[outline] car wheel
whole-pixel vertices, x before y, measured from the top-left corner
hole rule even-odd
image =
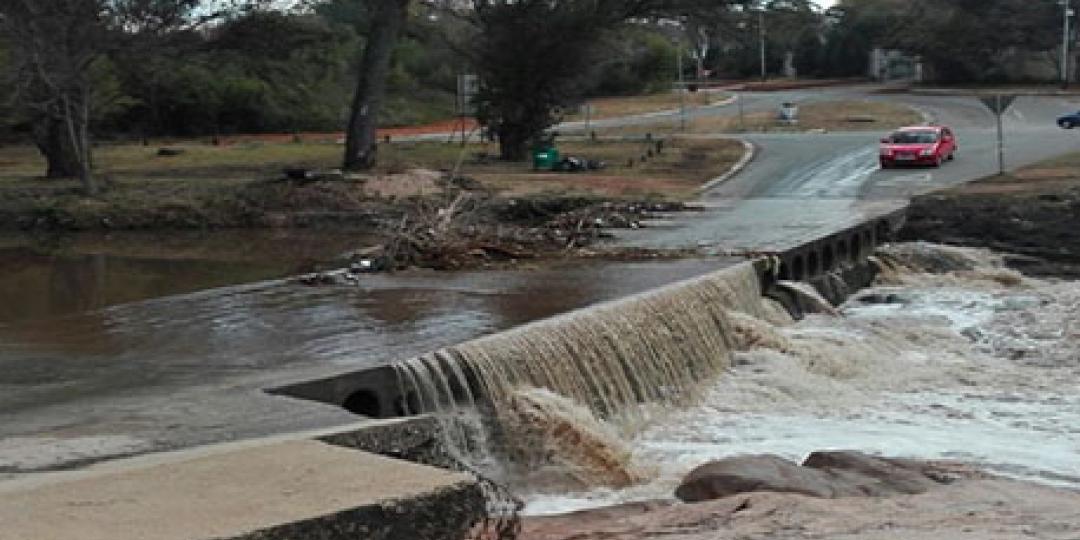
[[[947,160],[949,161],[953,161],[955,158],[955,152],[953,152],[949,154]]]
[[[943,162],[943,158],[940,155],[935,157],[932,165],[936,168],[941,166]]]
[[[878,163],[880,163],[880,168],[883,169],[887,169],[890,167],[889,163],[883,160],[882,160]]]
[[[1066,120],[1061,123],[1061,127],[1064,129],[1073,129],[1074,125],[1073,121],[1067,120]]]

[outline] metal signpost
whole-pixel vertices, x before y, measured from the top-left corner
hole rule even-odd
[[[998,151],[999,174],[1005,174],[1003,129],[1002,116],[1016,99],[1017,95],[1008,95],[996,94],[998,95],[982,97],[980,99],[985,106],[996,115]]]
[[[468,136],[468,125],[467,118],[476,115],[477,111],[475,99],[479,91],[479,79],[477,75],[473,74],[460,74],[457,78],[457,109],[462,140],[462,144],[464,145]],[[457,128],[455,127],[454,133],[451,137],[451,142],[457,134]]]

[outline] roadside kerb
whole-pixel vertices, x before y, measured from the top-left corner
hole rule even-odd
[[[738,139],[744,145],[744,152],[742,157],[727,171],[721,175],[707,182],[698,188],[699,193],[705,192],[727,181],[742,171],[755,158],[757,151],[757,147],[752,143],[744,139]]]

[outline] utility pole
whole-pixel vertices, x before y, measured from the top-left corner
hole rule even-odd
[[[765,12],[763,8],[759,13],[760,45],[760,62],[761,80],[764,81],[767,79],[766,52],[766,39],[765,16]]]
[[[1062,0],[1063,10],[1063,29],[1062,48],[1061,69],[1062,83],[1064,88],[1068,88],[1069,82],[1069,42],[1070,32],[1069,17],[1073,14],[1070,8],[1071,0]]]
[[[994,97],[995,103],[996,116],[997,126],[997,142],[999,170],[999,175],[1005,175],[1004,143],[1002,117],[1007,106],[1002,100],[1002,96],[999,94]]]
[[[685,132],[687,125],[686,112],[686,88],[684,79],[682,46],[681,41],[676,41],[677,59],[677,91],[679,92],[680,104],[680,109],[679,113],[680,119],[680,130]]]

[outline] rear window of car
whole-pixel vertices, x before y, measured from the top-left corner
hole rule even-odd
[[[936,142],[938,138],[937,132],[931,131],[903,131],[891,134],[890,141],[894,143],[907,144],[932,143]]]

